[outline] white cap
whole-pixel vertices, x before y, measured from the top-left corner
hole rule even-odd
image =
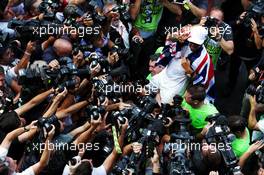
[[[198,25],[194,26],[192,26],[190,30],[190,38],[189,36],[188,41],[199,45],[202,45],[206,39],[208,35],[208,31],[203,27]]]

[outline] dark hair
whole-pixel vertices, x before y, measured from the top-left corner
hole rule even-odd
[[[187,90],[188,93],[190,93],[192,101],[193,100],[197,100],[201,102],[202,100],[203,102],[206,96],[206,90],[204,86],[205,85],[198,84],[200,85],[191,85]]]
[[[82,162],[76,169],[75,173],[73,174],[78,175],[91,175],[92,173],[92,168],[90,163],[88,162]]]
[[[232,116],[231,115],[228,119],[228,124],[230,128],[230,130],[234,133],[239,132],[243,132],[245,129],[247,125],[246,119],[240,116],[236,115]]]

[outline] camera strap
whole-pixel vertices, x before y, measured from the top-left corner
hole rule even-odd
[[[118,154],[122,154],[122,151],[118,142],[117,134],[115,126],[112,126],[112,130],[114,142],[115,148]]]

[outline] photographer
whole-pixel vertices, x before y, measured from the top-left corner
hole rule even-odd
[[[129,42],[129,36],[132,29],[132,26],[129,21],[127,21],[120,19],[121,15],[119,12],[120,5],[119,7],[118,5],[113,3],[110,3],[105,5],[103,10],[104,14],[108,19],[110,24],[108,32],[109,38],[109,39],[115,43],[118,47],[123,49],[126,48],[128,49],[130,47]]]
[[[231,55],[234,51],[234,47],[232,29],[229,25],[224,22],[223,23],[224,16],[223,12],[219,9],[215,8],[213,8],[210,13],[210,17],[204,17],[200,22],[200,23],[208,28],[209,37],[208,38],[204,43],[207,50],[213,61],[213,63],[216,70],[217,62],[219,61],[224,62],[229,60],[223,60],[228,56],[226,55]]]
[[[17,79],[19,70],[27,67],[29,62],[30,62],[31,54],[34,52],[36,44],[37,43],[29,41],[26,48],[23,56],[20,60],[14,57],[16,56],[14,52],[15,52],[16,49],[19,49],[19,41],[12,41],[12,42],[6,45],[0,49],[0,65],[5,69],[6,79],[7,84],[8,84],[16,94],[20,93],[21,88],[18,84]]]
[[[236,84],[240,66],[242,61],[245,63],[247,70],[248,75],[251,69],[257,64],[260,58],[261,54],[261,44],[262,42],[259,35],[257,31],[257,27],[256,22],[260,23],[257,25],[261,25],[261,21],[260,20],[262,15],[263,9],[261,9],[261,2],[254,4],[253,2],[247,11],[242,13],[236,23],[235,27],[233,28],[234,30],[234,35],[235,51],[231,58],[229,75],[229,79],[227,84],[230,92],[231,91],[232,91]]]
[[[0,145],[1,168],[0,170],[2,175],[14,174],[18,174],[32,175],[39,174],[44,168],[48,164],[51,152],[49,148],[49,144],[53,137],[55,132],[55,128],[53,124],[52,129],[52,130],[46,133],[45,148],[39,161],[35,164],[31,166],[23,172],[19,173],[16,172],[17,165],[15,161],[11,158],[7,156],[8,151],[12,141],[20,135],[25,132],[30,130],[33,126],[34,123],[31,123],[30,125],[23,128],[19,128],[7,134],[7,135]]]
[[[240,158],[248,149],[250,145],[250,135],[249,131],[247,127],[247,123],[245,119],[240,116],[230,116],[228,119],[228,124],[232,133],[235,134],[236,138],[232,143],[231,145],[234,152],[236,156]]]
[[[252,140],[254,141],[260,139],[264,132],[263,126],[264,128],[263,120],[264,122],[262,115],[264,108],[263,104],[257,103],[256,101],[256,97],[254,96],[255,97],[250,96],[249,98],[250,106],[250,110],[248,118],[248,127],[253,130],[252,136]],[[257,121],[257,116],[259,116],[260,115],[259,121],[258,119]]]
[[[206,120],[207,116],[218,113],[218,111],[214,105],[209,103],[210,104],[205,104],[206,91],[205,90],[204,86],[200,85],[194,85],[189,87],[188,88],[184,96],[184,100],[182,103],[182,107],[186,109],[189,113],[189,115],[192,121],[192,126],[195,134],[198,134],[197,137],[200,138],[204,136],[206,130],[203,129],[207,124]]]
[[[60,58],[63,57],[71,56],[72,52],[72,43],[68,40],[60,38],[56,40],[55,41],[52,47],[49,47],[45,50],[44,51],[42,56],[43,60],[47,62],[52,69],[59,69],[60,65]],[[69,63],[73,60],[70,59],[67,59],[67,63]]]
[[[94,168],[91,160],[85,160],[85,159],[77,161],[75,165],[72,165],[70,161],[68,166],[67,164],[64,169],[63,175],[80,175],[84,174],[101,175],[109,173],[116,161],[118,157],[118,153],[116,149],[117,148],[114,148],[110,155],[106,158],[102,165],[97,168]],[[126,130],[128,126],[128,121],[127,118],[125,123],[121,125],[121,133],[118,139],[118,142],[121,148],[123,147],[123,142]],[[78,139],[77,142],[78,143],[82,140]],[[91,123],[93,127],[93,122],[91,122]],[[98,120],[101,119],[100,117]],[[81,159],[81,158],[82,157],[78,158]]]

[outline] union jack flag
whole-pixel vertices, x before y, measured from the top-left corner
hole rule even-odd
[[[204,46],[202,45],[198,50],[194,52],[190,52],[189,48],[189,53],[186,58],[189,59],[191,67],[196,74],[193,81],[192,82],[194,85],[199,84],[201,84],[205,86],[207,94],[207,100],[211,102],[214,102],[215,94],[215,84],[214,71],[214,67],[211,59]],[[188,47],[188,42],[183,43],[167,41],[162,53],[161,54],[156,64],[159,65],[167,66],[171,60],[175,57],[179,57],[180,60],[182,53],[182,49]]]

